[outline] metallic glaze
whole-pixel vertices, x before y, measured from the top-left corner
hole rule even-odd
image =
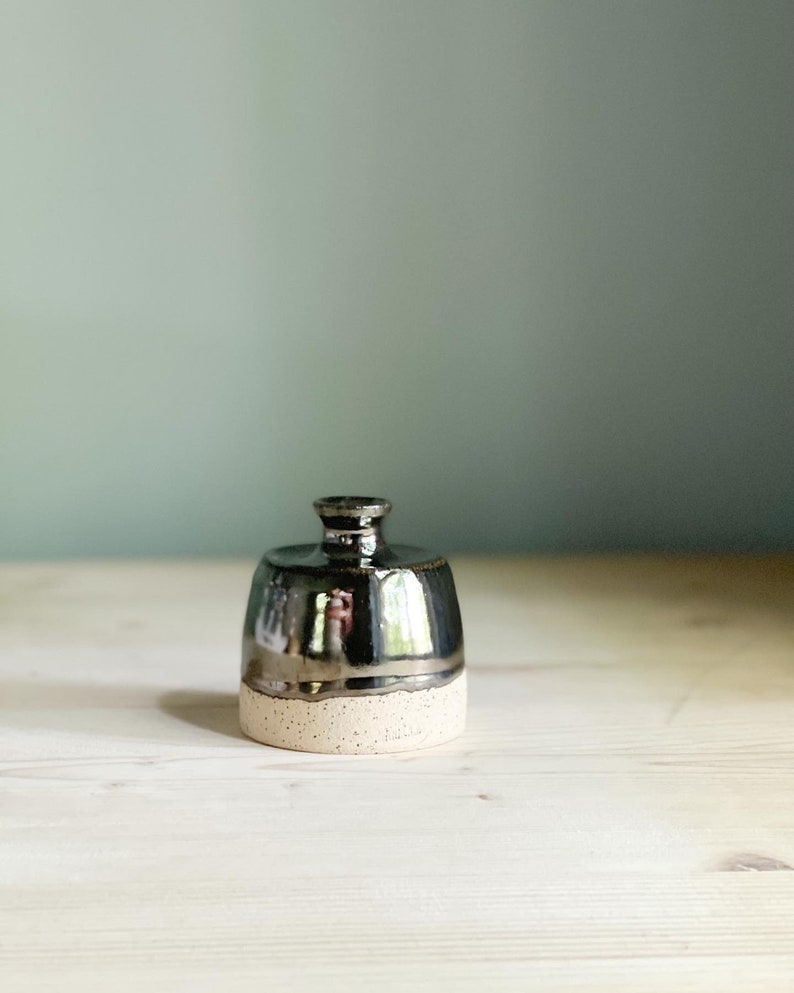
[[[460,613],[451,569],[444,558],[410,546],[388,546],[382,535],[381,522],[391,508],[388,501],[370,497],[329,497],[314,502],[325,527],[321,544],[290,546],[269,551],[262,558],[254,574],[244,626],[242,678],[251,688],[274,696],[308,698],[368,694],[428,688],[450,682],[464,670],[463,637]]]

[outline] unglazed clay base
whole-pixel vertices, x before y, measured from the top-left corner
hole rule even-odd
[[[240,699],[240,723],[244,734],[262,743],[288,749],[326,753],[384,753],[418,749],[446,742],[462,733],[465,723],[466,701],[466,672],[441,687],[412,691],[400,690],[382,694],[332,697],[311,701],[295,698],[279,698],[256,691],[241,682]]]

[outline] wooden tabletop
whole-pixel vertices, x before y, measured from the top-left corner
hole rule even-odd
[[[317,756],[269,749],[241,737],[236,721],[240,627],[253,563],[223,561],[98,563],[0,566],[0,983],[5,992],[350,991],[548,991],[792,993],[794,982],[794,559],[610,557],[453,559],[466,629],[471,699],[468,731],[459,741],[430,750],[383,757]]]

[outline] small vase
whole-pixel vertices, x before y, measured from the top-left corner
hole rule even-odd
[[[319,499],[313,504],[325,528],[322,543],[275,548],[263,556],[254,574],[244,627],[239,721],[245,734],[261,743],[297,750],[330,753],[379,753],[417,749],[448,741],[462,732],[465,723],[466,689],[461,618],[451,569],[445,559],[419,548],[386,544],[380,527],[392,504],[382,498],[342,496]]]

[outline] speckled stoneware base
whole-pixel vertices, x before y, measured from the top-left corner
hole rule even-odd
[[[372,695],[330,697],[313,701],[273,697],[253,690],[245,683],[240,684],[240,723],[244,734],[262,743],[287,749],[325,753],[384,753],[418,749],[446,742],[458,736],[464,730],[466,707],[466,672],[441,687],[412,691],[402,690]]]

